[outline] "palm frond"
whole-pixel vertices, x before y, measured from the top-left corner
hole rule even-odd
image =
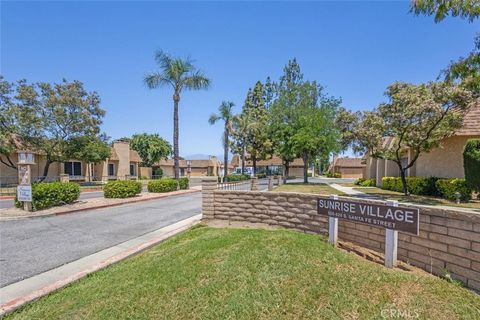
[[[212,125],[216,123],[217,121],[221,119],[217,114],[212,113],[209,118],[208,122]]]
[[[206,89],[210,86],[211,82],[200,70],[194,70],[191,75],[185,78],[183,82],[184,86],[186,89],[195,90]]]
[[[219,111],[221,116],[225,121],[229,121],[233,116],[233,114],[232,110],[234,106],[234,103],[229,101],[222,101],[222,103],[219,108]]]
[[[173,59],[172,58],[169,54],[166,53],[161,50],[157,50],[155,54],[155,60],[159,66],[162,70],[166,70],[169,69]]]
[[[155,73],[146,74],[144,77],[144,82],[146,86],[150,89],[154,89],[167,84],[173,85],[173,82],[162,74],[157,72],[153,72]]]

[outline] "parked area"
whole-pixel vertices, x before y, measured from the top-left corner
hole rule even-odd
[[[421,272],[408,272],[396,270],[388,270],[379,265],[333,248],[320,236],[282,230],[229,229],[198,227],[173,238],[143,253],[77,282],[66,288],[40,299],[10,315],[6,319],[62,319],[73,314],[92,319],[130,319],[140,316],[151,319],[280,319],[303,318],[329,319],[338,318],[344,319],[361,317],[367,319],[380,318],[392,310],[408,310],[419,318],[450,319],[473,319],[478,317],[479,296],[459,286]]]

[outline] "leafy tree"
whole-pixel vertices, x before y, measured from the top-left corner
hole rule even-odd
[[[93,176],[93,169],[92,165],[99,163],[103,161],[111,156],[111,150],[107,141],[107,137],[104,135],[100,135],[98,136],[80,136],[71,138],[67,143],[66,152],[68,158],[79,160],[83,161],[87,163],[87,172],[89,172],[87,175],[89,179]]]
[[[265,93],[262,83],[258,81],[253,90],[249,89],[242,112],[244,114],[245,119],[249,119],[250,123],[248,127],[248,134],[246,138],[246,149],[252,161],[254,174],[257,172],[257,160],[262,160],[267,158],[267,156],[271,155],[272,145],[268,132],[268,114],[264,99]]]
[[[172,152],[172,147],[169,142],[162,138],[157,134],[151,134],[144,133],[140,134],[134,134],[130,140],[130,144],[131,148],[137,152],[142,160],[142,165],[144,166],[151,167],[160,160],[168,158]]]
[[[426,15],[434,15],[435,22],[439,22],[446,18],[449,14],[454,17],[460,16],[458,17],[467,18],[471,22],[480,16],[480,3],[476,0],[413,0],[411,10],[417,15],[421,14]]]
[[[20,148],[26,148],[45,155],[46,160],[43,172],[43,179],[47,176],[50,165],[54,162],[63,162],[68,158],[69,142],[78,137],[87,136],[97,136],[100,131],[100,125],[105,112],[100,106],[100,98],[96,92],[87,92],[80,81],[68,82],[64,79],[62,83],[56,84],[43,83],[29,84],[23,80],[14,85],[6,85],[2,80],[2,95],[8,96],[7,100],[2,97],[1,106],[2,113],[0,136],[7,144],[1,148],[2,156],[2,162],[10,166],[15,167],[8,159],[8,152]]]
[[[228,179],[228,164],[229,140],[230,134],[232,130],[233,124],[233,120],[234,116],[232,110],[234,106],[234,102],[223,101],[219,108],[219,114],[212,113],[209,119],[209,123],[212,125],[216,123],[217,121],[222,120],[224,123],[223,145],[224,147],[224,181],[226,182]]]
[[[409,195],[406,181],[406,171],[412,167],[422,152],[427,152],[440,145],[442,140],[452,135],[456,130],[462,126],[464,112],[472,105],[473,98],[470,92],[459,87],[440,82],[431,82],[426,84],[416,85],[398,82],[389,86],[386,93],[390,101],[381,105],[373,112],[365,113],[356,131],[356,135],[364,147],[369,148],[371,156],[388,160],[395,162],[399,168],[404,194]],[[388,145],[382,142],[382,137],[393,137],[393,143]],[[409,151],[411,156],[407,157]]]
[[[179,119],[178,110],[180,99],[180,95],[183,89],[188,90],[194,90],[207,89],[210,84],[210,80],[199,70],[195,67],[192,60],[188,58],[184,59],[179,57],[173,57],[161,51],[157,51],[155,55],[155,59],[160,71],[158,71],[147,74],[144,78],[145,83],[149,89],[154,89],[165,86],[170,86],[173,90],[174,113],[173,124],[174,165],[175,179],[179,179]]]
[[[465,178],[467,183],[473,190],[480,191],[480,139],[469,139],[464,148],[463,156],[464,160],[464,166]]]
[[[338,149],[338,142],[340,138],[339,132],[335,125],[335,118],[336,112],[341,102],[340,100],[333,97],[329,97],[322,93],[323,88],[315,83],[306,82],[303,86],[301,103],[295,112],[297,117],[292,138],[293,149],[295,153],[302,157],[304,164],[304,183],[308,183],[308,169],[310,162],[318,156],[323,157]]]
[[[241,159],[241,165],[242,173],[245,173],[246,150],[247,142],[247,138],[250,130],[251,122],[248,114],[243,113],[235,115],[232,120],[232,133],[231,131],[232,140],[230,144],[230,147],[233,152],[240,155]]]

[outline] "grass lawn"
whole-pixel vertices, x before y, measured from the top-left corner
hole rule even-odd
[[[390,270],[356,256],[331,247],[323,237],[285,230],[219,229],[198,226],[134,257],[91,275],[65,288],[38,300],[9,315],[6,319],[304,319],[380,319],[383,309],[414,313],[421,319],[480,319],[480,296],[459,286],[433,276]]]
[[[392,191],[386,190],[381,189],[376,187],[357,187],[353,189],[356,190],[379,197],[381,199],[390,199],[397,200],[402,202],[406,202],[422,204],[429,205],[443,205],[461,207],[469,208],[480,209],[480,201],[471,201],[467,203],[463,203],[457,204],[454,202],[445,199],[425,196],[421,196],[415,195],[405,196],[404,194]]]
[[[329,194],[343,195],[343,192],[333,188],[326,184],[313,184],[293,183],[289,183],[280,186],[272,190],[275,192],[290,192],[309,193],[318,194],[331,195]]]

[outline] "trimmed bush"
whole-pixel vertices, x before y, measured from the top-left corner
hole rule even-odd
[[[464,166],[465,179],[468,185],[474,190],[480,192],[480,139],[469,139],[466,144],[463,152]]]
[[[375,187],[376,185],[376,179],[373,178],[371,179],[360,178],[353,183],[356,185],[358,185],[366,187]]]
[[[32,184],[32,204],[33,210],[40,210],[55,206],[58,206],[72,203],[78,199],[80,195],[80,187],[78,183],[70,182],[66,183],[58,182],[54,182],[50,183],[36,183]],[[23,206],[23,202],[18,201],[15,198],[15,206],[19,208]]]
[[[120,181],[111,181],[106,184],[103,189],[105,198],[124,198],[133,197],[138,194],[140,194],[142,189],[142,185],[140,182],[128,180]]]
[[[157,167],[152,170],[152,178],[155,179],[159,179],[163,177],[163,169],[161,167]]]
[[[184,190],[189,188],[189,179],[186,177],[181,177],[183,178],[179,178],[178,182],[179,186],[180,189]]]
[[[177,180],[169,178],[164,178],[162,179],[149,181],[148,184],[148,192],[157,193],[161,193],[175,191],[177,190],[178,183]]]
[[[242,175],[228,175],[227,178],[228,182],[235,182],[249,180],[250,178],[250,176],[245,174],[240,174]]]
[[[439,179],[435,177],[407,177],[407,188],[410,193],[417,195],[438,196],[439,194],[436,185],[436,181]],[[403,186],[400,177],[382,177],[382,189],[399,192],[403,192]]]
[[[444,198],[450,200],[456,200],[456,196],[455,193],[458,192],[460,193],[460,199],[463,201],[467,201],[471,199],[472,189],[467,183],[465,179],[440,179],[436,182],[436,186],[440,195]]]

